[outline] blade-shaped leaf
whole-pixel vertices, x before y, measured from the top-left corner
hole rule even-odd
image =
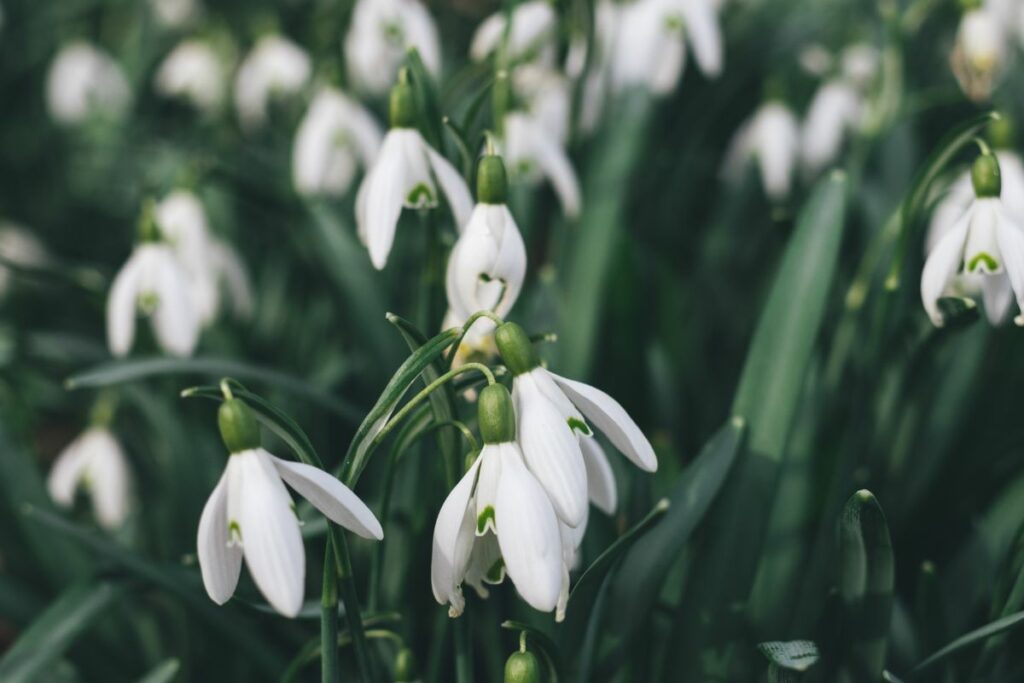
[[[1024,611],[1020,611],[997,620],[970,632],[956,639],[927,658],[915,667],[912,673],[915,679],[920,679],[920,674],[938,662],[953,654],[971,646],[981,644],[989,638],[1014,628],[1024,623]]]
[[[171,658],[154,667],[149,673],[139,679],[137,683],[170,683],[176,676],[180,668],[180,661],[175,658]]]

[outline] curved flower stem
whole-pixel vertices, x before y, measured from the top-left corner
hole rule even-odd
[[[323,578],[323,586],[321,598],[321,677],[322,683],[337,683],[339,679],[339,669],[337,641],[338,637],[338,576],[335,566],[335,555],[332,542],[329,538],[325,550],[325,554]]]
[[[377,681],[376,672],[364,628],[355,585],[350,553],[344,535],[332,524],[330,526],[331,542],[335,547],[336,562],[335,562],[341,597],[345,610],[356,658],[357,666],[363,681],[370,683]]]
[[[464,339],[475,322],[481,318],[485,317],[491,320],[497,325],[503,324],[504,320],[491,311],[478,311],[470,316],[463,325],[461,333],[450,347],[447,366],[450,371],[456,354]]]

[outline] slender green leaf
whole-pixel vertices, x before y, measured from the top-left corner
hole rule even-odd
[[[406,64],[408,68],[421,120],[421,131],[427,140],[438,152],[443,154],[442,117],[436,85],[415,47],[411,47],[407,53]]]
[[[176,676],[180,668],[180,661],[176,658],[170,658],[155,667],[148,673],[137,681],[137,683],[170,683]]]
[[[923,672],[942,660],[966,648],[983,643],[989,638],[1015,628],[1024,622],[1024,610],[999,619],[972,631],[956,639],[928,657],[915,667],[912,672],[912,677],[918,679]]]

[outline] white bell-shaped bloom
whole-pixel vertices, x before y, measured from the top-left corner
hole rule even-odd
[[[723,169],[726,175],[735,178],[739,176],[750,161],[756,161],[766,193],[772,200],[783,200],[789,195],[800,149],[800,135],[798,122],[792,111],[785,105],[775,100],[764,103],[738,130],[727,151]]]
[[[292,168],[293,182],[297,192],[307,196],[321,195],[340,196],[347,192],[359,166],[367,168],[374,162],[381,144],[382,133],[376,119],[360,104],[333,87],[322,87],[315,96],[297,131],[292,152]]]
[[[302,90],[310,79],[312,67],[310,57],[304,49],[290,40],[279,35],[268,35],[261,38],[244,59],[236,74],[234,86],[234,101],[242,126],[247,129],[254,129],[265,123],[268,115],[268,105],[271,99],[295,94]]]
[[[531,61],[536,60],[544,64],[552,65],[556,56],[557,16],[553,6],[549,0],[528,0],[516,5],[512,13],[512,24],[508,34],[508,59],[514,61],[527,60]],[[470,47],[470,55],[473,60],[479,61],[485,59],[499,48],[506,32],[506,15],[502,10],[484,19],[474,34]]]
[[[595,437],[580,438],[581,449],[586,473],[589,501],[602,512],[608,515],[613,515],[617,507],[617,486],[613,471],[604,450]]]
[[[74,41],[61,49],[50,66],[46,83],[46,94],[48,110],[55,120],[64,124],[77,124],[94,115],[99,115],[115,117],[124,113],[131,104],[132,95],[130,87],[122,69],[107,53],[84,41]]]
[[[803,127],[801,148],[804,167],[809,173],[816,173],[838,158],[846,135],[860,124],[863,108],[863,99],[853,84],[843,79],[837,79],[825,83],[819,88],[811,102]]]
[[[395,127],[386,134],[376,161],[362,181],[356,197],[356,214],[358,235],[369,251],[372,263],[379,270],[385,266],[392,246],[399,217],[403,208],[421,208],[438,206],[438,187],[444,193],[460,231],[468,220],[473,206],[472,199],[465,181],[457,170],[425,141],[419,131],[413,128]]]
[[[200,318],[188,278],[171,246],[161,242],[143,242],[137,246],[113,282],[107,304],[107,328],[108,344],[114,356],[126,356],[134,341],[137,312],[150,316],[155,339],[164,351],[175,356],[190,356],[199,338]]]
[[[368,507],[338,479],[315,467],[277,458],[260,447],[231,454],[223,475],[205,505],[198,527],[197,549],[203,582],[210,599],[223,605],[235,592],[243,557],[258,588],[273,608],[286,617],[296,617],[303,603],[305,575],[305,552],[293,502],[285,483],[305,498],[329,519],[364,538],[380,540],[384,537],[381,525]]]
[[[559,137],[561,131],[547,127],[542,119],[530,113],[517,111],[507,114],[504,120],[504,130],[500,145],[511,175],[529,182],[537,182],[544,177],[550,182],[559,200],[564,214],[570,217],[578,217],[581,206],[581,193],[576,173]]]
[[[522,101],[524,108],[535,121],[564,147],[568,140],[571,106],[571,85],[569,79],[559,71],[539,64],[528,64],[517,68],[513,73],[512,80],[513,89],[517,97]]]
[[[159,95],[170,98],[179,98],[189,102],[197,109],[208,114],[218,112],[224,103],[227,79],[223,62],[214,47],[203,40],[191,39],[180,43],[171,51],[158,68],[155,78],[155,88]]]
[[[431,580],[434,597],[441,604],[449,603],[449,616],[456,617],[462,613],[465,603],[461,585],[466,581],[486,598],[484,583],[501,583],[506,572],[524,600],[538,611],[550,612],[557,607],[562,587],[563,565],[562,541],[558,519],[545,491],[525,465],[519,446],[514,442],[485,444],[478,458],[445,500],[435,523],[431,564]]]
[[[863,90],[876,78],[879,69],[881,58],[878,48],[868,43],[853,43],[843,49],[840,59],[842,76],[857,87]]]
[[[26,228],[0,220],[0,255],[4,260],[14,264],[31,268],[45,265],[49,259],[46,249],[40,241]],[[10,287],[12,275],[11,269],[4,264],[0,264],[0,299],[6,295]]]
[[[576,527],[585,519],[588,500],[588,469],[580,442],[581,438],[590,438],[591,433],[587,420],[605,435],[614,446],[643,471],[654,472],[657,467],[657,458],[650,443],[619,403],[605,393],[591,386],[558,376],[539,366],[530,371],[517,375],[514,380],[512,393],[517,415],[518,437],[527,465],[547,492],[560,519],[570,527]],[[601,505],[606,508],[615,500],[604,494]],[[586,456],[595,461],[595,452]],[[607,473],[594,473],[604,478]],[[599,468],[601,463],[591,463]]]
[[[150,0],[149,4],[159,24],[167,28],[179,28],[185,25],[198,16],[200,9],[198,0]]]
[[[440,48],[437,30],[429,11],[419,0],[357,0],[348,33],[345,39],[345,53],[349,74],[356,87],[374,94],[385,94],[393,83],[410,47],[415,47],[428,70],[436,77],[440,71]]]
[[[1005,63],[1007,50],[1005,28],[1001,25],[997,15],[984,7],[968,11],[963,15],[957,34],[953,52],[950,59],[953,71],[964,93],[973,100],[980,101],[988,99]]]
[[[526,273],[526,254],[525,245],[513,217],[505,204],[481,204],[476,206],[450,255],[447,268],[446,288],[449,305],[456,318],[465,319],[479,311],[492,311],[500,317],[506,316],[518,298]]]
[[[62,450],[55,460],[47,480],[48,492],[56,504],[69,508],[73,503],[76,491],[81,487],[88,492],[96,519],[104,528],[113,529],[119,527],[125,519],[129,508],[131,491],[131,480],[128,462],[118,441],[109,430],[103,427],[92,427],[84,432]]]

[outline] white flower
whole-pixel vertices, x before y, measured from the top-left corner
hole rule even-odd
[[[114,529],[122,524],[128,512],[130,493],[130,478],[128,462],[118,441],[105,427],[92,427],[84,432],[68,445],[57,457],[47,479],[47,487],[52,500],[64,507],[72,507],[76,491],[80,486],[88,491],[97,521],[105,528]]]
[[[288,39],[278,35],[268,35],[260,39],[245,58],[237,72],[234,85],[234,99],[242,127],[253,130],[266,122],[268,103],[271,99],[297,93],[305,86],[311,75],[311,61],[305,50]]]
[[[62,124],[76,124],[93,115],[118,116],[124,113],[130,105],[132,97],[129,84],[121,68],[109,55],[98,48],[83,41],[74,41],[61,49],[50,66],[46,84],[47,106],[52,117]]]
[[[793,174],[799,153],[800,135],[796,117],[788,107],[776,101],[769,101],[761,106],[737,131],[726,154],[723,170],[726,175],[734,178],[740,175],[749,161],[756,160],[765,190],[771,199],[778,201],[786,198],[790,192]]]
[[[45,247],[29,230],[11,223],[0,221],[0,255],[5,260],[18,265],[29,267],[38,267],[43,265],[49,260]],[[0,264],[0,298],[5,296],[10,286],[12,272],[6,265]]]
[[[444,193],[455,217],[457,227],[461,230],[468,220],[473,205],[471,196],[464,180],[457,170],[425,141],[419,131],[413,128],[395,127],[390,130],[385,137],[376,161],[362,181],[356,197],[356,217],[359,237],[368,248],[373,265],[378,269],[384,269],[391,249],[398,220],[403,207],[414,208],[435,207],[438,202],[438,185]]]
[[[368,507],[339,480],[318,468],[277,458],[260,447],[235,453],[230,456],[225,471],[205,506],[198,527],[197,549],[203,583],[210,598],[218,604],[224,604],[235,592],[243,557],[258,588],[274,609],[288,618],[296,616],[302,606],[305,576],[305,552],[292,499],[285,487],[286,483],[332,521],[365,538],[383,539],[383,529]]]
[[[161,25],[167,28],[180,28],[198,15],[200,9],[197,0],[150,0],[150,5],[156,18]]]
[[[492,311],[500,317],[506,316],[518,298],[526,272],[526,250],[517,226],[506,204],[477,204],[451,253],[447,267],[446,288],[449,305],[456,318],[464,320],[477,311]]]
[[[107,304],[107,333],[110,350],[116,356],[125,356],[131,348],[135,334],[136,315],[139,310],[150,317],[156,340],[166,353],[177,356],[190,356],[195,347],[199,337],[200,319],[187,277],[170,245],[156,242],[143,242],[137,246],[113,282]]]
[[[973,100],[980,101],[987,99],[991,94],[995,81],[999,77],[1006,58],[1005,27],[1001,25],[996,14],[984,8],[967,11],[963,16],[959,27],[953,52],[950,59],[954,74],[965,94]]]
[[[307,196],[322,195],[340,196],[347,192],[358,166],[369,167],[375,159],[381,144],[381,129],[371,114],[359,103],[332,87],[322,87],[314,98],[296,133],[292,154],[292,170],[294,186],[299,193]]]
[[[567,143],[571,110],[571,86],[569,80],[557,70],[538,64],[528,64],[515,69],[512,76],[513,91],[523,102],[525,109],[538,124],[563,146]]]
[[[170,98],[175,97],[187,100],[198,109],[208,114],[217,112],[222,106],[226,92],[226,77],[224,65],[216,51],[209,43],[199,40],[185,40],[177,45],[159,66],[155,78],[155,89],[160,95]]]
[[[841,55],[841,75],[863,91],[877,76],[881,57],[878,50],[875,46],[865,43],[856,43],[846,46]]]
[[[375,94],[384,94],[394,82],[399,69],[405,59],[408,48],[415,47],[428,70],[436,77],[440,70],[440,47],[436,28],[428,10],[419,0],[358,0],[355,5],[349,30],[345,40],[345,53],[350,77],[357,87]]]
[[[502,153],[507,162],[510,175],[535,183],[545,176],[552,185],[565,214],[570,217],[576,217],[580,211],[581,202],[579,182],[575,171],[559,138],[561,131],[548,127],[542,119],[532,114],[516,111],[506,115],[501,143]]]
[[[1015,33],[1020,41],[1024,41],[1024,5],[1018,0],[987,0],[985,3],[985,9],[992,12],[998,19],[1001,25],[1005,27],[1008,33]]]
[[[549,65],[553,64],[556,50],[557,26],[557,17],[554,9],[548,0],[529,0],[515,6],[512,15],[512,24],[508,39],[508,59],[515,61],[532,58]],[[506,29],[506,19],[504,11],[499,11],[484,20],[474,34],[470,47],[470,56],[477,61],[483,60],[498,49],[504,37]]]
[[[560,519],[571,528],[584,522],[589,497],[587,468],[579,440],[592,437],[585,417],[609,439],[616,448],[641,469],[652,473],[658,466],[653,448],[635,423],[618,402],[594,387],[558,376],[539,366],[515,376],[512,393],[517,415],[518,437],[527,465],[547,492]],[[602,507],[609,507],[614,499],[602,494]],[[604,480],[606,473],[595,472],[595,481]],[[590,451],[588,458],[597,460],[595,453]],[[600,468],[600,463],[596,462],[592,466]]]
[[[818,172],[837,158],[842,147],[846,135],[860,123],[863,107],[863,101],[860,94],[852,84],[842,79],[837,79],[825,83],[819,88],[811,102],[802,131],[802,158],[805,169],[812,173]]]
[[[549,612],[556,608],[562,588],[563,552],[559,522],[546,493],[524,464],[522,453],[515,442],[485,444],[478,458],[451,492],[440,510],[435,524],[431,564],[431,580],[434,597],[441,604],[450,603],[449,616],[456,617],[462,613],[465,603],[461,586],[464,581],[470,583],[484,598],[487,593],[483,583],[501,583],[506,572],[525,601],[537,610]]]

